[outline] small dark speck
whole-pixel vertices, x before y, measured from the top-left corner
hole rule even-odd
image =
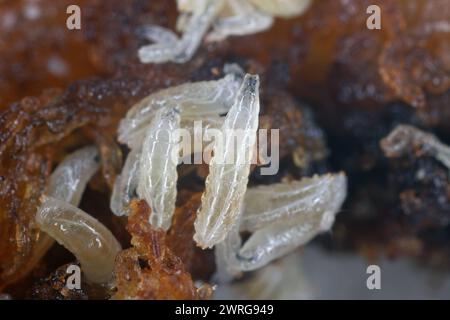
[[[149,265],[147,261],[142,259],[138,259],[138,262],[141,269],[144,269],[149,267]]]

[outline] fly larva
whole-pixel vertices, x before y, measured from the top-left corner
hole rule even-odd
[[[299,15],[306,11],[312,0],[227,0],[226,5],[221,13],[214,22],[213,29],[206,37],[206,41],[221,41],[230,36],[237,36],[253,34],[259,32],[269,29],[273,25],[274,17],[291,18]]]
[[[164,107],[169,108],[178,107],[181,111],[182,116],[187,118],[200,115],[204,117],[211,115],[218,115],[226,113],[232,105],[234,98],[242,80],[241,75],[236,73],[230,73],[221,79],[217,80],[182,84],[178,86],[162,90],[150,95],[139,102],[128,111],[126,118],[121,121],[118,131],[118,139],[121,143],[128,144],[132,149],[141,145],[148,125],[150,123],[157,111]]]
[[[187,154],[183,154],[183,158],[189,157],[190,159],[191,154],[200,153],[207,151],[207,142],[202,138],[210,136],[211,129],[220,130],[223,124],[225,117],[216,115],[207,116],[200,116],[188,118],[183,117],[181,120],[181,127],[189,134],[191,139],[183,139],[181,147],[183,151],[188,150]],[[198,123],[200,125],[197,131],[194,123]],[[200,141],[200,143],[196,143],[196,141]]]
[[[138,31],[148,40],[156,43],[167,44],[175,44],[178,40],[178,38],[175,33],[166,28],[154,25],[149,25],[151,26],[145,26],[141,29]]]
[[[450,147],[444,144],[433,135],[425,132],[409,125],[398,125],[387,137],[382,140],[380,144],[385,154],[389,157],[399,157],[411,151],[421,150],[433,156],[448,168],[450,169]]]
[[[312,216],[311,219],[301,217],[294,219],[288,219],[285,221],[276,222],[267,227],[257,231],[247,240],[238,253],[239,267],[241,270],[246,271],[257,269],[295,249],[297,247],[305,244],[313,238],[321,229],[319,226],[321,222],[321,216]]]
[[[135,147],[137,148],[132,149],[127,157],[121,174],[116,179],[110,202],[110,206],[113,213],[118,216],[128,215],[128,207],[131,201],[136,195],[136,190],[141,177],[139,173],[140,161],[142,154],[141,148]],[[206,134],[210,128],[218,129],[222,126],[224,117],[216,116],[207,116],[206,118],[202,117],[192,118],[181,118],[181,128],[188,130],[189,134],[194,138],[194,121],[201,121],[202,128]],[[183,139],[180,146],[181,150],[190,150],[190,154],[183,154],[183,157],[189,157],[193,153],[203,152],[204,148],[203,142],[200,144],[192,143],[192,139]],[[167,172],[167,176],[176,176],[176,167],[171,167],[172,172]]]
[[[99,168],[99,154],[96,147],[90,146],[76,151],[65,158],[54,171],[50,177],[45,196],[42,196],[41,205],[36,215],[36,221],[39,227],[51,237],[43,237],[40,246],[46,248],[43,253],[53,244],[53,239],[55,239],[75,254],[81,263],[87,278],[93,282],[103,283],[110,280],[115,254],[120,250],[120,246],[110,232],[96,220],[77,208],[87,183]],[[100,260],[96,261],[99,254]]]
[[[160,32],[153,30],[153,26],[147,27],[147,32],[146,37],[151,39],[154,43],[140,48],[138,52],[139,59],[143,63],[162,63],[172,61],[178,63],[183,63],[191,59],[201,42],[205,34],[208,30],[223,6],[223,0],[206,0],[205,5],[201,11],[195,11],[189,18],[186,24],[185,30],[181,38],[177,40],[175,34],[168,36],[169,30],[165,31],[163,37],[154,35]]]
[[[306,11],[309,7],[312,1],[313,0],[247,0],[259,9],[265,12],[274,16],[279,17],[287,18],[294,17],[300,15]]]
[[[110,231],[101,223],[83,211],[68,203],[51,197],[42,196],[41,201],[41,205],[36,216],[36,221],[40,228],[62,245],[72,252],[81,264],[82,269],[87,280],[94,283],[107,284],[112,280],[112,274],[116,255],[122,248]]]
[[[245,196],[245,205],[244,214],[239,229],[252,232],[275,222],[300,215],[310,215],[316,212],[334,211],[338,210],[330,206],[341,204],[331,201],[337,192],[341,192],[341,188],[345,185],[345,176],[342,174],[328,174],[320,176],[316,175],[310,178],[304,178],[300,180],[280,183],[264,186],[260,186],[248,189]]]
[[[240,271],[247,271],[259,268],[306,243],[319,233],[329,230],[334,222],[334,218],[341,206],[346,196],[347,181],[344,173],[307,178],[303,183],[298,181],[296,190],[288,191],[293,186],[291,182],[256,188],[253,193],[250,189],[249,194],[258,195],[258,199],[245,197],[250,211],[248,217],[246,211],[243,215],[242,222],[247,218],[246,224],[241,223],[238,229],[253,232],[249,239],[240,248],[236,248],[241,241],[239,232],[231,232],[226,240],[217,246],[219,260],[229,263],[221,270],[225,270],[233,275]],[[257,218],[258,213],[252,210],[260,210],[261,219]],[[256,223],[257,227],[253,227],[252,223]],[[261,205],[254,203],[260,201]],[[305,198],[309,203],[304,203]]]
[[[229,16],[218,18],[214,21],[213,30],[207,35],[206,40],[209,41],[221,41],[230,36],[239,36],[252,34],[269,29],[272,25],[274,20],[272,15],[259,10],[247,0],[228,0],[226,9],[231,13]]]
[[[211,247],[224,239],[231,228],[239,218],[246,189],[252,156],[256,141],[256,132],[258,127],[259,103],[259,76],[247,74],[237,95],[234,103],[227,115],[221,130],[223,135],[223,147],[218,143],[214,143],[214,154],[209,166],[210,171],[205,183],[206,187],[202,199],[202,203],[195,222],[195,233],[194,238],[199,246],[203,248]],[[241,133],[240,141],[236,142],[236,133]]]
[[[74,205],[78,206],[87,183],[99,168],[99,154],[97,148],[93,146],[89,146],[78,150],[66,157],[53,172],[50,177],[46,190],[46,194],[52,197],[65,201]]]
[[[143,63],[159,63],[170,62],[183,63],[191,59],[200,45],[203,38],[211,27],[212,31],[206,36],[206,41],[220,41],[231,35],[247,35],[263,31],[270,28],[273,23],[275,17],[289,18],[302,14],[309,6],[311,0],[178,0],[177,3],[180,14],[177,21],[177,29],[183,33],[181,40],[170,30],[155,26],[147,26],[144,30],[144,36],[154,43],[140,48],[138,52],[139,59]]]
[[[178,142],[172,139],[172,133],[180,128],[180,117],[179,110],[174,108],[160,110],[151,123],[144,141],[140,163],[139,174],[140,176],[137,191],[139,197],[146,200],[152,210],[150,222],[154,227],[166,230],[170,228],[173,213],[175,209],[177,177],[177,169],[178,159],[174,159],[174,156],[179,154],[178,148],[179,148]]]
[[[73,205],[78,206],[84,191],[88,182],[99,168],[99,153],[96,147],[90,146],[78,150],[67,156],[57,167],[50,176],[45,192],[46,195],[64,201]],[[46,234],[42,234],[36,247],[36,257],[39,258],[43,256],[53,244],[54,240]]]
[[[112,211],[116,216],[128,215],[128,207],[135,195],[138,184],[139,178],[139,171],[141,152],[141,148],[135,148],[137,149],[132,149],[128,155],[121,173],[116,179],[113,190],[111,198],[110,205]]]
[[[154,127],[156,123],[156,115],[160,116],[170,110],[179,110],[180,115],[176,126],[187,130],[192,137],[194,133],[194,121],[199,121],[207,133],[210,128],[221,128],[224,118],[220,114],[227,113],[233,102],[243,77],[243,72],[238,65],[224,65],[225,77],[219,80],[193,83],[189,83],[160,91],[145,98],[135,105],[128,113],[126,119],[122,120],[119,130],[119,140],[129,145],[132,150],[128,157],[122,173],[116,180],[111,201],[112,210],[116,215],[127,214],[126,207],[133,196],[136,186],[141,184],[140,194],[146,194],[146,199],[150,204],[155,203],[165,204],[164,207],[171,208],[170,199],[176,195],[175,183],[170,186],[158,185],[165,188],[170,188],[171,192],[160,192],[156,189],[144,191],[144,184],[154,183],[158,180],[157,166],[153,166],[146,169],[156,170],[151,178],[144,172],[138,174],[142,165],[139,158],[148,159],[155,157],[161,160],[165,159],[154,154],[156,149],[149,148],[144,155],[140,150],[145,139],[147,146],[158,141],[151,141],[156,137],[148,137],[144,139],[150,128]],[[190,150],[190,154],[183,153],[183,157],[203,150],[203,145],[191,144],[192,140],[181,137],[183,151]],[[165,176],[170,178],[170,182],[176,181],[177,174],[175,165],[165,167]],[[163,222],[165,229],[170,226],[170,218],[172,210],[164,214],[164,221],[154,221],[159,228]],[[162,208],[153,207],[155,216],[163,213],[158,213]],[[164,142],[159,140],[157,146],[164,147]],[[172,146],[166,145],[175,152],[173,143]],[[153,198],[158,195],[159,199]]]

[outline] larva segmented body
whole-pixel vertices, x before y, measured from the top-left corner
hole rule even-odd
[[[75,255],[82,265],[83,271],[89,281],[100,283],[108,283],[111,279],[115,256],[121,249],[120,245],[108,229],[95,219],[76,207],[79,203],[87,183],[99,168],[99,154],[96,147],[90,146],[78,150],[66,157],[54,171],[50,177],[46,192],[41,199],[41,204],[36,215],[36,221],[40,229],[47,233],[51,237],[45,236],[41,237],[40,248],[43,254],[53,243],[53,238],[64,246]]]
[[[138,184],[139,178],[139,172],[141,153],[142,153],[140,147],[132,150],[128,155],[121,173],[116,179],[113,190],[110,203],[110,207],[114,214],[118,216],[127,215],[129,205],[132,199],[135,195]]]
[[[228,74],[220,80],[204,81],[184,84],[174,87],[162,90],[148,96],[133,106],[128,112],[126,118],[121,121],[118,131],[118,138],[120,142],[126,144],[133,149],[142,145],[147,126],[152,120],[157,112],[163,108],[171,108],[176,107],[180,109],[182,118],[205,117],[227,113],[231,105],[242,80],[238,74]]]
[[[217,245],[216,258],[221,266],[219,270],[219,278],[223,280],[235,275],[242,271],[250,271],[261,267],[306,243],[319,233],[329,230],[333,224],[335,216],[339,210],[346,196],[347,182],[344,173],[305,178],[299,181],[281,183],[249,189],[245,200],[245,211],[239,223],[223,242]],[[253,232],[247,241],[241,247],[241,241],[238,229]]]
[[[137,191],[139,197],[146,200],[153,210],[149,221],[154,227],[166,230],[170,228],[172,218],[175,208],[175,204],[177,191],[176,188],[178,176],[176,168],[178,164],[178,142],[173,140],[172,133],[180,127],[180,114],[179,110],[175,108],[160,110],[151,123],[143,144],[139,170],[140,176]]]
[[[73,205],[78,206],[87,183],[94,174],[99,168],[99,154],[97,148],[93,146],[89,146],[78,150],[66,157],[59,165],[50,176],[46,191],[46,194],[53,197],[67,202]]]
[[[68,203],[51,197],[43,196],[41,200],[42,204],[36,216],[36,220],[40,228],[62,245],[72,252],[80,262],[84,274],[88,281],[96,283],[109,283],[111,280],[116,255],[122,248],[110,231],[101,223],[83,211]]]
[[[250,161],[256,140],[256,132],[258,127],[259,103],[259,77],[246,74],[240,89],[236,96],[235,101],[227,115],[222,127],[223,139],[223,147],[216,143],[214,147],[214,155],[210,163],[210,171],[206,181],[206,188],[202,198],[202,203],[195,224],[195,233],[194,238],[199,246],[203,248],[211,247],[224,239],[241,214],[242,204],[247,186],[250,165]],[[240,140],[236,141],[236,132],[241,132]]]

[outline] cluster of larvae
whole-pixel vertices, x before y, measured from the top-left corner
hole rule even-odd
[[[207,41],[219,41],[234,35],[248,35],[268,29],[273,23],[274,17],[290,18],[301,14],[309,7],[311,0],[177,0],[178,8],[180,12],[177,23],[177,30],[183,34],[180,39],[173,31],[157,26],[146,26],[143,30],[144,37],[153,43],[142,47],[138,53],[141,63],[160,63],[169,62],[184,63],[192,58],[205,36]]]
[[[330,229],[346,195],[346,178],[344,174],[328,174],[265,186],[247,188],[251,157],[256,149],[256,137],[259,115],[259,79],[257,75],[244,74],[236,65],[224,67],[225,76],[219,80],[189,83],[159,91],[148,96],[131,108],[119,127],[119,141],[128,145],[130,150],[121,174],[116,180],[111,201],[111,208],[115,215],[127,215],[130,203],[133,198],[145,199],[153,211],[149,222],[154,228],[170,229],[174,212],[177,193],[177,159],[172,159],[180,156],[170,133],[179,128],[192,129],[193,120],[201,120],[207,123],[205,131],[216,129],[224,133],[222,143],[213,142],[213,156],[209,163],[209,171],[201,204],[196,217],[194,239],[201,248],[215,248],[218,268],[217,280],[228,280],[239,273],[259,268],[306,243],[317,234]],[[68,156],[53,173],[37,214],[36,220],[40,228],[72,252],[80,262],[87,281],[113,285],[112,273],[115,258],[121,247],[110,231],[98,221],[77,207],[86,184],[99,167],[98,150],[94,147],[87,147]],[[245,134],[238,145],[225,134],[231,130],[241,130]],[[220,155],[223,160],[230,151],[233,155],[233,162],[217,161]],[[250,238],[242,244],[240,231],[250,232]],[[202,151],[194,148],[192,152]]]

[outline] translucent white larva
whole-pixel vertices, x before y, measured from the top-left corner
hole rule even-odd
[[[176,168],[178,164],[178,159],[173,156],[179,154],[177,141],[173,141],[172,133],[180,128],[180,114],[179,110],[175,108],[163,109],[159,111],[149,126],[148,131],[143,144],[139,170],[139,179],[137,193],[141,199],[145,199],[152,209],[150,218],[150,222],[154,227],[166,230],[170,228],[173,214],[175,209],[175,205],[177,190],[176,188],[178,176]]]
[[[110,231],[102,224],[97,220],[81,210],[67,202],[52,197],[42,196],[41,205],[36,216],[36,221],[40,228],[75,255],[81,265],[82,270],[88,281],[104,284],[109,283],[112,279],[115,258],[117,254],[122,248]]]
[[[153,43],[140,48],[138,52],[139,59],[143,63],[164,63],[169,62],[184,63],[191,59],[199,47],[204,37],[208,41],[221,41],[230,36],[254,34],[269,29],[272,25],[275,17],[289,18],[302,14],[309,6],[312,0],[178,0],[177,5],[180,12],[177,22],[177,28],[182,34],[181,39],[171,30],[156,26],[145,26],[144,31],[144,36]]]
[[[118,131],[118,140],[132,148],[141,146],[146,132],[146,128],[160,109],[178,107],[183,118],[205,117],[227,113],[233,102],[234,98],[242,80],[239,74],[231,73],[221,79],[217,80],[188,83],[162,90],[148,96],[133,106],[128,112],[125,119],[121,121]]]
[[[307,216],[328,211],[337,211],[335,207],[341,204],[339,201],[331,201],[336,198],[336,193],[345,195],[345,174],[326,174],[320,176],[316,175],[310,178],[304,178],[300,180],[280,183],[264,186],[260,186],[248,189],[245,198],[245,208],[240,227],[241,230],[250,231],[254,231],[267,226],[274,222],[301,215]]]
[[[65,201],[74,205],[78,206],[87,183],[99,168],[99,154],[97,148],[94,146],[90,146],[78,150],[67,156],[58,166],[51,175],[46,190],[46,194],[55,198]]]
[[[132,149],[128,155],[121,173],[116,179],[113,190],[110,202],[110,206],[113,213],[118,216],[128,215],[128,207],[132,199],[135,195],[138,184],[139,178],[139,172],[141,152],[141,148],[135,148],[137,149]]]
[[[261,267],[293,250],[299,246],[304,245],[319,233],[329,230],[333,224],[335,216],[339,210],[346,196],[347,185],[346,176],[342,173],[305,178],[300,181],[283,183],[267,186],[263,186],[248,190],[245,206],[249,211],[244,213],[239,224],[217,248],[216,257],[223,266],[219,270],[221,279],[226,279],[227,272],[231,277],[239,272],[254,270]],[[241,239],[237,229],[253,232],[247,241],[240,247]]]
[[[288,18],[297,16],[305,12],[309,7],[312,1],[310,0],[246,0],[251,3],[257,8],[265,12],[274,16],[279,17]]]
[[[41,199],[41,204],[36,215],[36,221],[40,229],[47,233],[51,238],[56,240],[74,254],[81,263],[83,272],[88,280],[97,283],[108,283],[111,279],[115,256],[121,249],[119,244],[110,231],[94,218],[77,208],[87,183],[99,168],[99,154],[96,147],[90,146],[76,151],[65,158],[54,171],[50,177],[46,192]],[[53,241],[42,240],[46,245],[41,244],[41,247],[50,247]],[[47,236],[42,238],[49,239]]]
[[[206,0],[201,10],[194,10],[193,14],[186,21],[183,34],[181,38],[174,41],[176,34],[168,36],[167,34],[172,32],[168,30],[164,33],[164,37],[157,37],[151,35],[155,33],[149,26],[148,37],[155,43],[144,46],[139,49],[138,54],[139,58],[142,63],[162,63],[171,61],[178,63],[183,63],[191,59],[198,48],[205,34],[211,26],[222,7],[224,2],[223,0]],[[165,41],[169,39],[172,41]]]
[[[396,157],[401,156],[414,148],[420,148],[432,156],[433,156],[448,168],[450,169],[450,147],[444,144],[433,135],[409,125],[398,125],[386,138],[382,139],[380,144],[385,154],[389,157]]]
[[[241,214],[243,200],[246,191],[250,166],[250,161],[256,140],[256,132],[258,127],[259,103],[259,76],[247,74],[236,96],[235,101],[227,115],[222,127],[223,139],[223,147],[216,143],[214,147],[214,155],[209,165],[210,171],[206,181],[206,186],[195,224],[195,233],[194,238],[199,246],[203,248],[211,247],[224,239]],[[240,133],[238,142],[236,138],[236,133]]]
[[[89,146],[78,150],[67,156],[65,158],[52,173],[49,178],[45,192],[45,194],[73,205],[78,206],[87,183],[99,168],[99,163],[100,159],[98,149],[94,146]],[[35,257],[38,259],[43,256],[54,243],[54,239],[44,233],[40,235],[35,251]]]

